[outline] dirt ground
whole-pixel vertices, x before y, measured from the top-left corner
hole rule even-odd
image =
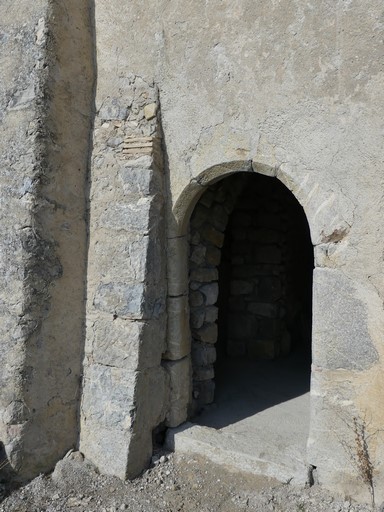
[[[306,512],[312,511],[327,512],[367,512],[373,510],[368,506],[360,505],[335,498],[319,487],[303,488],[295,488],[288,483],[282,484],[270,479],[232,472],[201,457],[176,455],[161,453],[154,457],[152,467],[144,472],[142,476],[131,482],[124,482],[114,477],[100,475],[94,467],[85,461],[79,452],[72,452],[57,464],[53,473],[49,475],[41,475],[28,484],[12,492],[4,498],[0,505],[0,512],[116,512],[120,511],[141,512],[259,512],[263,511]],[[8,491],[3,487],[3,496]]]

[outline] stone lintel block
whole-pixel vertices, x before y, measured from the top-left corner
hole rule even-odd
[[[217,268],[197,268],[190,271],[190,279],[193,281],[204,283],[215,281],[217,281],[218,277],[218,272]]]
[[[131,163],[131,161],[127,161],[124,166],[119,166],[118,171],[118,178],[125,196],[135,194],[142,196],[156,195],[160,190],[161,192],[163,179],[162,175],[158,170],[154,170],[153,167],[147,167],[145,166],[141,167]]]
[[[216,360],[216,347],[212,344],[208,344],[200,343],[194,340],[192,344],[192,350],[191,352],[193,367],[202,366],[207,366],[213,364]]]
[[[149,287],[144,283],[109,282],[100,284],[95,293],[93,303],[95,309],[121,317],[133,319],[145,319],[158,318],[163,314],[165,307],[161,286],[157,291],[155,287]]]
[[[216,323],[208,323],[210,324],[205,324],[201,327],[199,329],[193,330],[193,337],[204,343],[212,343],[212,344],[216,343],[217,339],[218,332],[218,328]]]
[[[80,448],[86,456],[106,473],[118,476],[123,479],[136,477],[148,465],[152,452],[152,429],[164,420],[169,401],[169,388],[167,372],[160,365],[137,372],[129,372],[124,369],[113,368],[100,365],[90,365],[85,371],[83,398],[81,412],[81,431]],[[105,460],[109,462],[109,468],[104,468]],[[114,457],[110,457],[111,451]]]
[[[82,415],[83,421],[86,426],[93,425],[94,429],[100,428],[111,429],[116,429],[120,431],[129,432],[132,426],[132,421],[135,408],[135,393],[137,382],[137,372],[129,371],[123,368],[118,368],[96,364],[92,364],[84,368],[84,376],[82,406]]]
[[[224,242],[224,234],[220,231],[209,225],[207,225],[202,228],[201,233],[204,239],[208,242],[219,248],[221,248]]]
[[[202,381],[195,381],[193,384],[193,397],[199,405],[206,405],[211,403],[214,401],[215,383],[213,380],[206,380]]]
[[[252,167],[254,172],[267,176],[272,177],[276,177],[277,171],[277,169],[275,165],[272,166],[261,162],[253,160],[252,163]]]
[[[216,282],[217,283],[212,283],[206,284],[200,287],[200,292],[204,295],[205,299],[205,305],[208,306],[214,305],[217,301],[219,292],[218,283]]]
[[[117,477],[123,480],[127,478],[128,453],[131,435],[130,432],[118,429],[111,429],[93,424],[83,419],[81,423],[80,438],[80,444],[79,449],[85,456],[89,460],[99,469],[101,473]]]
[[[212,322],[216,322],[218,318],[218,307],[214,306],[204,307],[205,317],[205,322],[209,323]]]
[[[201,328],[204,322],[206,314],[205,313],[205,308],[203,307],[201,308],[191,308],[190,317],[190,324],[192,329],[197,329]]]
[[[126,369],[132,371],[136,371],[155,366],[160,363],[162,354],[165,348],[165,339],[166,319],[164,314],[156,320],[138,321],[116,318],[110,315],[100,313],[98,318],[94,320],[87,330],[87,337],[92,338],[92,350],[90,354],[93,360],[97,363]]]
[[[198,245],[192,246],[193,248],[191,252],[190,260],[191,264],[194,264],[199,266],[204,264],[205,262],[206,254],[207,250],[205,246],[200,244]]]
[[[206,250],[206,253],[205,260],[208,265],[218,266],[220,264],[221,258],[221,251],[220,249],[213,246],[208,246]]]
[[[210,380],[214,378],[214,369],[213,365],[203,367],[199,366],[194,368],[193,371],[193,380],[197,382],[199,381]]]
[[[177,361],[164,361],[163,365],[169,377],[170,389],[170,396],[169,409],[166,418],[166,424],[170,427],[175,427],[186,421],[188,413],[188,407],[191,401],[191,361],[189,356]]]
[[[104,229],[98,229],[96,233],[91,235],[89,254],[89,261],[88,265],[90,282],[94,279],[100,282],[100,274],[105,280],[118,281],[124,280],[130,282],[134,281],[143,282],[147,277],[147,259],[150,243],[150,237],[139,233],[117,232],[102,228]]]
[[[367,305],[364,301],[365,290],[359,290],[356,283],[340,270],[327,268],[316,268],[314,272],[313,299],[313,362],[316,366],[329,369],[341,369],[362,371],[368,369],[378,361],[378,354],[371,337],[368,324]]]
[[[187,293],[188,287],[188,256],[189,244],[186,236],[173,238],[168,238],[167,253],[168,262],[167,267],[168,271],[167,275],[168,287],[168,294],[171,296],[179,296]]]
[[[108,205],[107,209],[103,208],[99,215],[95,212],[93,222],[95,230],[99,227],[116,231],[123,230],[130,232],[136,232],[146,234],[157,227],[162,218],[163,198],[159,193],[158,195],[146,197],[141,197],[134,202],[127,200]]]
[[[159,424],[165,419],[165,415],[169,405],[169,392],[170,388],[169,381],[169,376],[162,365],[159,364],[151,368],[145,369],[137,373],[137,385],[135,397],[137,408],[133,430],[136,436],[140,436],[143,430],[148,430],[151,439],[152,429]]]
[[[196,290],[192,290],[189,295],[189,299],[190,307],[192,308],[196,308],[203,305],[204,303],[204,296],[200,291]]]
[[[167,314],[168,318],[167,327],[167,349],[163,357],[169,360],[176,360],[184,358],[190,352],[190,341],[189,314],[188,295],[177,297],[168,297],[167,302]]]

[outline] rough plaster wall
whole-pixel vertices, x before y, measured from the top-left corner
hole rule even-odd
[[[383,213],[383,77],[383,13],[381,0],[361,0],[312,2],[305,0],[286,2],[276,0],[205,2],[162,1],[147,5],[135,0],[116,6],[96,0],[97,47],[99,67],[98,97],[119,93],[131,73],[156,79],[159,86],[169,170],[169,194],[174,204],[190,181],[210,166],[229,161],[250,159],[279,168],[278,175],[302,203],[309,220],[317,267],[314,274],[314,285],[319,292],[314,301],[314,332],[313,415],[309,461],[318,466],[320,482],[354,490],[358,477],[340,442],[340,433],[334,433],[335,413],[341,411],[349,420],[340,422],[339,428],[353,446],[354,430],[348,427],[352,415],[369,418],[370,431],[380,429],[384,423],[384,411],[377,406],[384,390],[382,359],[383,306],[384,288],[382,257],[383,224],[378,221]],[[360,327],[357,331],[350,330],[343,316],[327,317],[330,300],[340,312],[351,311]],[[379,440],[371,445],[373,460],[380,476],[384,442]],[[343,367],[345,359],[356,360],[357,367]]]
[[[25,308],[23,282],[25,263],[25,251],[22,244],[24,226],[31,224],[31,198],[27,192],[33,179],[36,162],[35,148],[36,144],[33,129],[37,116],[34,87],[38,72],[35,68],[35,63],[43,60],[43,51],[40,45],[36,44],[36,31],[38,20],[46,14],[46,2],[40,1],[33,3],[8,1],[2,8],[3,14],[1,20],[1,51],[0,55],[2,74],[0,85],[1,118],[0,131],[0,145],[2,158],[1,173],[1,238],[3,242],[0,265],[1,269],[1,352],[1,416],[0,439],[5,444],[8,455],[12,455],[12,464],[19,465],[21,461],[17,460],[22,425],[24,421],[21,397],[21,389],[23,385],[21,372],[24,360],[24,345],[26,337],[20,323]],[[17,409],[20,408],[19,418],[15,418]],[[32,134],[27,132],[32,125]]]
[[[2,405],[0,436],[10,463],[6,470],[15,469],[21,478],[28,478],[51,468],[57,459],[77,442],[77,415],[81,369],[83,333],[86,232],[85,220],[86,180],[93,80],[92,74],[93,56],[89,5],[69,0],[65,2],[7,2],[2,8],[2,63],[3,80],[1,86],[2,120],[0,141],[3,158],[1,224],[2,247],[1,264],[3,278],[1,287],[2,341],[1,359]]]

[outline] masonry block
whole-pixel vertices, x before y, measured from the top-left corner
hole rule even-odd
[[[167,425],[171,427],[175,427],[187,420],[188,407],[191,400],[191,362],[190,357],[186,357],[177,361],[167,361],[163,363],[165,369],[169,377],[170,387],[170,394],[169,409],[167,413],[166,420]]]

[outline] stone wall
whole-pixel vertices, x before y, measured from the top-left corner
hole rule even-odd
[[[165,349],[165,299],[166,293],[165,270],[164,186],[160,117],[157,87],[133,76],[127,79],[124,95],[106,97],[99,101],[94,132],[90,197],[90,227],[87,292],[87,325],[81,422],[80,450],[105,472],[125,478],[137,476],[148,463],[152,454],[152,430],[164,420],[168,401],[168,374],[161,365],[161,357]]]
[[[192,340],[193,390],[194,409],[202,405],[211,403],[214,398],[214,363],[216,359],[216,346],[218,331],[218,308],[217,303],[219,292],[218,278],[219,279],[218,269],[221,259],[221,250],[224,244],[225,232],[229,217],[243,184],[242,180],[235,181],[228,179],[211,186],[201,197],[192,214],[190,223],[189,290],[190,320]]]
[[[3,278],[0,286],[1,354],[0,440],[6,447],[2,456],[9,459],[4,471],[17,472],[17,478],[27,478],[52,468],[57,459],[77,443],[78,431],[78,401],[80,396],[83,343],[86,246],[86,181],[88,166],[89,136],[91,124],[93,76],[93,57],[90,9],[88,4],[68,0],[65,6],[60,2],[18,2],[4,2],[0,24],[2,81],[0,87],[1,120],[0,145],[3,166],[1,172],[1,240],[0,272]],[[72,13],[69,19],[66,8]]]

